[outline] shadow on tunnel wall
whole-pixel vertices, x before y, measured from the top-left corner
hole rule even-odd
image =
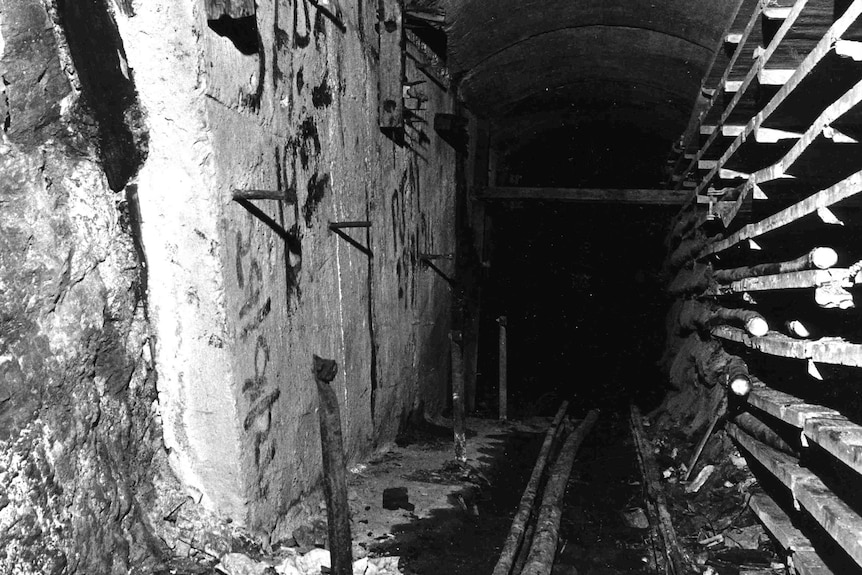
[[[656,365],[662,351],[664,318],[668,305],[659,273],[664,255],[662,240],[674,207],[542,203],[526,205],[501,205],[493,208],[494,234],[491,264],[483,279],[483,296],[477,388],[477,408],[496,414],[498,373],[497,316],[508,316],[508,367],[510,416],[553,413],[563,399],[571,400],[576,409],[625,407],[633,401],[648,409],[657,404],[667,389]]]

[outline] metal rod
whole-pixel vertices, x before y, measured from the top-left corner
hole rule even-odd
[[[318,393],[320,430],[323,461],[324,493],[326,501],[328,528],[328,538],[331,556],[332,574],[337,575],[352,575],[352,546],[349,517],[350,513],[347,496],[346,473],[340,415],[336,393],[330,385],[337,373],[337,363],[333,360],[320,358],[314,354],[313,361],[314,376]]]
[[[453,415],[454,447],[456,460],[465,464],[467,460],[464,395],[465,389],[463,355],[461,344],[463,340],[462,331],[450,331],[450,343],[452,363],[452,383]]]
[[[507,317],[503,315],[497,319],[499,326],[499,419],[503,421],[507,420],[507,399],[508,395],[507,388]]]
[[[235,200],[253,200],[257,199],[262,200],[277,200],[295,202],[295,200],[288,200],[285,191],[279,190],[244,189],[234,189],[232,192],[232,198]]]
[[[344,222],[329,222],[329,228],[334,231],[337,229],[346,228],[371,228],[371,221],[346,221]]]
[[[350,244],[366,255],[370,258],[373,257],[371,250],[338,228],[334,228],[330,227],[330,230],[336,234]]]

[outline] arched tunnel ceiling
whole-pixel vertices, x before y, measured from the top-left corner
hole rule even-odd
[[[712,2],[699,0],[446,0],[449,69],[458,81],[460,96],[474,112],[491,120],[494,142],[500,148],[511,153],[547,140],[546,135],[567,132],[586,138],[600,130],[618,137],[648,135],[651,142],[662,142],[664,155],[672,142],[685,129],[703,77],[730,19],[738,8],[739,0]]]

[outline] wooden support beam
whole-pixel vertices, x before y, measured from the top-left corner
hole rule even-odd
[[[679,190],[657,189],[605,189],[583,188],[509,187],[488,187],[477,194],[477,199],[489,201],[496,200],[534,200],[591,203],[626,204],[657,205],[678,205],[684,202],[688,196],[688,192]]]
[[[795,459],[757,441],[732,424],[728,424],[727,429],[729,435],[755,459],[782,482],[790,491],[795,501],[803,507],[849,555],[857,564],[862,565],[862,518],[855,511],[828,489],[816,475],[807,469],[802,468]]]
[[[453,414],[454,454],[457,461],[465,464],[467,460],[467,448],[465,406],[465,387],[463,353],[462,347],[463,336],[461,331],[450,331],[451,366],[452,388]]]
[[[568,409],[569,401],[563,401],[546,433],[544,440],[529,480],[520,500],[519,506],[514,518],[502,552],[491,575],[511,575],[514,561],[525,539],[525,534],[530,517],[534,515],[534,503],[550,457],[555,448],[560,432],[560,425]]]
[[[507,353],[507,317],[503,315],[497,318],[497,322],[499,325],[499,367],[498,380],[499,384],[498,391],[498,399],[499,403],[498,416],[501,421],[506,421],[508,418],[508,400],[507,377],[508,366]]]
[[[536,522],[536,528],[529,554],[520,575],[550,575],[556,555],[559,537],[559,528],[562,517],[564,496],[576,455],[581,444],[594,425],[599,415],[598,410],[591,410],[577,428],[569,434],[564,443],[548,477],[544,490],[542,502]]]
[[[816,247],[804,255],[789,261],[769,263],[726,269],[718,269],[713,272],[713,278],[720,283],[728,283],[746,278],[807,270],[830,268],[836,264],[838,258],[837,254],[832,248],[824,247]]]
[[[756,223],[746,225],[738,231],[723,240],[715,242],[704,249],[700,256],[717,253],[725,250],[744,240],[756,237],[784,226],[816,211],[820,208],[829,206],[862,192],[862,170],[832,186],[818,192],[807,198]]]
[[[772,498],[762,493],[752,494],[748,506],[758,518],[766,529],[781,546],[784,550],[788,564],[792,566],[792,571],[798,575],[833,575],[832,571],[828,568],[813,547],[811,541],[800,531],[793,524],[791,519]]]
[[[751,14],[747,23],[742,32],[734,35],[733,40],[735,45],[715,92],[710,99],[709,103],[706,108],[701,114],[701,118],[706,118],[712,110],[723,98],[724,93],[727,88],[731,71],[734,67],[742,52],[739,48],[747,42],[749,37],[755,29],[764,7],[764,2],[758,2]],[[701,159],[705,150],[712,144],[708,139],[707,143],[702,146],[695,157],[688,165],[681,175],[682,181],[695,169],[697,160]]]
[[[824,406],[809,403],[804,400],[789,394],[770,388],[758,380],[754,384],[747,401],[750,405],[775,418],[799,429],[809,441],[813,441],[838,460],[842,462],[857,473],[862,474],[862,426],[852,422],[835,410]]]
[[[798,0],[782,23],[769,45],[755,61],[744,80],[733,87],[734,96],[721,113],[719,125],[724,125],[739,102],[748,87],[763,68],[806,4],[807,0]],[[760,3],[753,12],[751,19],[742,35],[741,44],[745,43],[754,28],[761,14],[766,8],[766,3]],[[733,54],[720,84],[728,93],[731,86],[728,85],[730,73],[742,50],[736,49]],[[714,131],[701,148],[695,161],[700,159],[716,138],[720,135],[720,131]],[[706,187],[712,179],[720,165],[705,177],[701,184],[697,189],[697,193],[701,193],[701,187]],[[714,98],[702,117],[706,116],[719,98]],[[687,175],[696,165],[693,161],[683,175]],[[721,166],[726,162],[726,153],[722,155]]]
[[[801,340],[773,331],[761,337],[752,337],[742,329],[729,326],[722,325],[714,327],[711,331],[712,335],[719,338],[740,343],[767,354],[782,357],[798,359],[809,359],[816,362],[854,367],[862,367],[862,344],[851,343],[837,337],[829,337],[816,340]]]
[[[772,388],[755,378],[748,400],[748,404],[786,423],[802,430],[807,420],[813,417],[841,418],[839,411],[819,405],[809,403],[804,400],[790,394]]]
[[[851,287],[862,279],[858,276],[851,278],[849,268],[835,268],[826,270],[812,270],[754,277],[738,280],[725,285],[714,285],[706,292],[711,295],[723,295],[733,293],[743,293],[755,291],[770,291],[788,289],[797,289],[814,288],[829,284],[837,284],[843,287]]]
[[[382,130],[396,134],[404,128],[404,109],[403,86],[404,75],[403,20],[401,7],[399,0],[381,0],[379,10],[379,66],[378,70],[379,104],[378,110],[379,126]]]
[[[758,114],[751,118],[745,129],[721,156],[722,166],[727,160],[754,130],[758,129],[780,105],[802,82],[814,69],[834,48],[836,43],[862,13],[862,1],[856,0],[847,9],[843,14],[829,29],[797,68],[792,76]],[[751,69],[747,78],[750,81],[764,65],[778,43],[773,42]],[[722,115],[722,125],[727,118],[739,99],[735,97],[732,102],[733,106],[729,106]],[[708,175],[700,186],[707,187],[712,175]],[[789,18],[781,27],[793,21]],[[707,148],[711,142],[707,142],[703,149]],[[701,191],[699,185],[695,195]]]
[[[825,109],[796,143],[779,162],[758,171],[751,175],[751,180],[756,184],[776,179],[786,174],[789,169],[823,132],[827,128],[840,117],[856,107],[862,100],[862,81],[860,81],[830,106]]]
[[[707,330],[720,323],[729,323],[743,327],[747,333],[756,336],[764,336],[768,331],[768,325],[765,319],[758,313],[752,310],[727,308],[691,300],[685,302],[679,316],[680,326],[689,330]]]
[[[352,543],[350,527],[350,511],[347,494],[347,472],[344,453],[340,413],[336,394],[331,385],[337,373],[337,365],[334,360],[321,358],[313,355],[313,369],[319,400],[319,420],[322,449],[323,483],[327,514],[328,536],[332,568],[331,572],[335,575],[351,575],[353,571],[352,566]]]
[[[754,80],[761,72],[781,41],[806,5],[807,0],[797,0],[777,31],[769,45],[756,60],[737,89],[733,97],[720,116],[719,124],[724,125],[748,88]],[[722,155],[718,166],[706,175],[700,186],[706,186],[726,162],[729,155],[727,151]],[[714,133],[702,149],[707,149],[718,135]],[[734,144],[744,136],[740,134]]]
[[[750,412],[741,412],[733,418],[733,423],[748,434],[767,445],[782,452],[798,458],[799,453],[780,436],[768,425]]]
[[[443,58],[431,49],[416,33],[408,29],[405,32],[405,40],[406,48],[405,55],[416,63],[416,67],[428,78],[445,91],[448,91],[450,84],[450,73]]]

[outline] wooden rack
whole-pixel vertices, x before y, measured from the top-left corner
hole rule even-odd
[[[854,240],[862,225],[856,197],[862,190],[862,0],[743,0],[700,90],[708,98],[667,158],[665,187],[687,194],[668,238],[670,286],[689,286],[671,293],[707,304],[760,312],[771,324],[784,325],[799,308],[815,315],[827,328],[819,339],[804,339],[773,331],[757,337],[725,322],[709,325],[706,346],[719,342],[728,351],[744,355],[753,383],[744,410],[778,435],[795,434],[803,462],[749,434],[739,425],[728,423],[727,430],[751,464],[785,488],[753,497],[749,505],[787,554],[792,572],[808,575],[836,572],[862,573],[862,516],[843,488],[832,488],[831,473],[850,474],[851,491],[862,487],[862,414],[848,402],[826,398],[840,385],[849,390],[852,370],[862,367],[862,329],[840,316],[852,312],[854,287],[862,280],[862,245]],[[813,522],[847,554],[851,568],[834,568],[814,543]],[[798,253],[827,244],[834,238],[840,267],[814,265]],[[810,375],[819,376],[815,363],[828,364],[844,381],[806,382],[805,366],[792,376],[792,360],[806,361]],[[842,306],[817,297],[822,292],[835,293]],[[784,499],[794,502],[794,510],[778,504]],[[806,449],[818,452],[812,464]]]

